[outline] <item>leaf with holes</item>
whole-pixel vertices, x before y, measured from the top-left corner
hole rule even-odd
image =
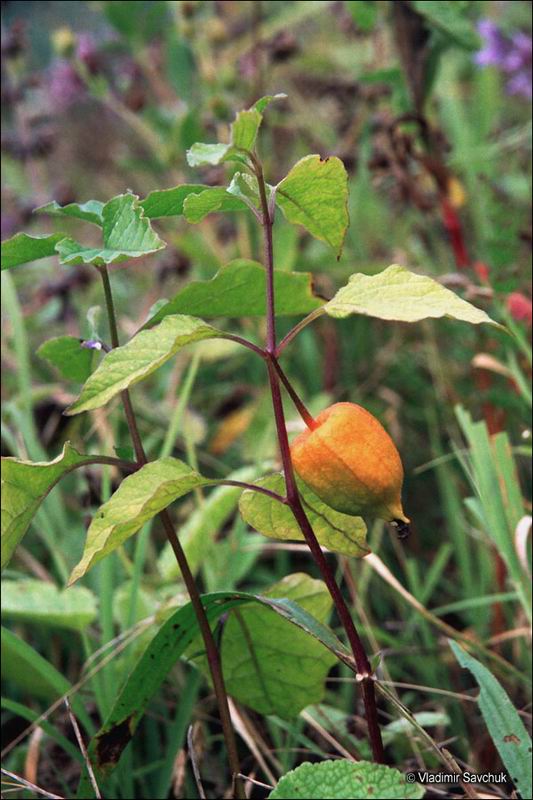
[[[164,318],[162,322],[151,329],[141,331],[123,346],[115,348],[107,353],[85,384],[78,399],[66,409],[65,414],[72,415],[103,406],[117,394],[147,377],[174,356],[177,351],[188,344],[210,338],[225,338],[223,334],[198,318],[181,315],[172,315]]]
[[[416,274],[399,265],[392,265],[376,275],[366,275],[358,273],[351,276],[347,285],[338,290],[334,297],[323,307],[324,312],[335,318],[344,318],[352,314],[360,314],[387,320],[414,322],[429,318],[448,317],[476,324],[488,323],[501,328],[499,324],[494,321],[483,311],[472,305],[430,277]]]
[[[276,202],[290,223],[302,225],[315,237],[331,246],[340,259],[345,236],[349,223],[347,204],[348,194],[347,173],[342,161],[336,157],[322,158],[318,155],[309,155],[298,161],[276,188]]]
[[[138,197],[132,194],[124,194],[114,198],[104,205],[102,211],[102,224],[103,246],[99,248],[86,247],[70,238],[64,238],[57,244],[56,249],[62,263],[71,265],[92,264],[99,266],[106,265],[148,255],[164,248],[165,244],[152,229],[149,219],[145,217],[143,208],[139,203]]]
[[[305,762],[280,778],[278,785],[268,796],[269,800],[296,800],[300,798],[308,800],[351,800],[356,797],[360,800],[397,800],[422,798],[425,792],[423,787],[416,783],[407,783],[405,776],[396,769],[365,761],[354,762],[343,759],[327,760],[317,763]]]
[[[298,486],[304,507],[319,543],[330,550],[352,557],[365,557],[370,551],[366,543],[366,526],[363,519],[338,512],[328,506],[313,493],[303,482],[298,480]],[[279,540],[292,540],[303,541],[304,537],[289,507],[278,502],[265,495],[245,489],[239,503],[239,509],[244,520],[252,527],[264,535]],[[282,495],[286,492],[283,475],[279,473],[261,479],[254,483]]]

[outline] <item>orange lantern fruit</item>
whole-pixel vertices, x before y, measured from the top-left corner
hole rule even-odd
[[[403,480],[403,468],[398,451],[393,441],[380,423],[373,415],[357,404],[343,402],[334,404],[323,411],[315,418],[313,427],[299,434],[291,444],[291,455],[295,471],[320,499],[336,510],[349,515],[369,515],[397,524],[399,536],[407,536],[409,519],[405,516],[401,501],[401,491]]]

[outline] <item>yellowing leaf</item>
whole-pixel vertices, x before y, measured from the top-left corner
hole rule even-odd
[[[225,338],[223,334],[198,318],[182,315],[171,315],[164,318],[160,324],[149,330],[142,330],[125,345],[114,349],[107,353],[85,384],[78,399],[63,413],[71,415],[101,407],[119,392],[139,382],[152,373],[168,360],[182,347],[188,344],[205,339],[219,337]]]
[[[463,299],[430,277],[416,274],[399,265],[391,265],[383,271],[373,276],[358,273],[351,276],[347,285],[341,288],[323,308],[330,317],[343,318],[353,314],[361,314],[387,320],[414,322],[428,318],[448,317],[476,324],[487,323],[501,327],[484,312]]]
[[[322,158],[318,155],[309,155],[297,162],[287,175],[276,187],[276,202],[280,207],[289,222],[302,225],[314,236],[330,245],[336,253],[340,257],[345,236],[349,223],[347,204],[348,193],[347,174],[342,161],[336,157]]]
[[[366,526],[362,518],[339,513],[322,502],[303,482],[297,481],[304,507],[319,543],[330,550],[349,556],[363,557],[370,552],[366,542]],[[289,507],[265,495],[246,489],[241,496],[239,508],[244,520],[252,527],[264,535],[279,540],[304,540],[304,537]],[[254,483],[284,496],[285,491],[284,477],[280,473],[263,478]]]

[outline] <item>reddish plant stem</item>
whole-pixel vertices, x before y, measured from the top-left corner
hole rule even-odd
[[[264,234],[266,281],[267,326],[266,359],[278,440],[286,484],[287,502],[300,528],[313,557],[322,575],[333,600],[339,618],[344,628],[351,647],[362,688],[363,699],[373,757],[376,762],[385,763],[384,751],[378,719],[374,685],[371,667],[347,605],[335,580],[334,575],[320,546],[301,502],[295,478],[290,451],[279,381],[279,374],[276,364],[275,301],[274,290],[274,269],[272,235],[273,218],[269,208],[262,168],[255,156],[253,162],[258,184],[262,209],[262,223]]]
[[[190,598],[198,623],[204,644],[220,716],[232,778],[235,796],[240,800],[244,800],[246,796],[243,783],[240,777],[240,765],[236,741],[232,724],[220,657],[202,601],[201,596],[191,571],[185,554],[174,529],[168,510],[164,509],[159,515],[168,541],[173,551]],[[137,462],[144,466],[148,461],[139,431],[129,392],[125,390],[121,395],[130,435],[134,446]],[[106,266],[98,268],[102,278],[111,338],[113,347],[119,347],[119,342],[115,311],[108,270]]]
[[[271,362],[297,410],[309,429],[313,429],[317,427],[314,419],[294,389],[288,378],[285,374],[275,357],[271,357]]]

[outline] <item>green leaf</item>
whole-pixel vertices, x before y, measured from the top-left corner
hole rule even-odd
[[[283,93],[260,98],[250,109],[238,112],[231,127],[230,143],[226,144],[220,143],[209,144],[203,143],[195,143],[187,152],[187,159],[189,166],[194,167],[209,165],[217,165],[229,160],[241,161],[246,164],[246,155],[240,151],[249,151],[253,150],[258,131],[262,121],[262,113],[271,102],[286,97]]]
[[[387,320],[414,322],[428,318],[448,317],[476,324],[488,323],[502,328],[483,311],[470,304],[436,281],[429,277],[416,274],[399,265],[391,265],[383,271],[373,276],[358,273],[351,276],[347,285],[338,290],[334,297],[324,306],[325,313],[336,318],[344,318],[352,314],[361,314]]]
[[[94,200],[90,200],[83,204],[71,203],[64,206],[59,205],[56,200],[35,209],[33,213],[40,213],[58,217],[70,217],[89,222],[101,226],[103,225],[103,213],[104,203]]]
[[[371,552],[366,543],[366,525],[361,518],[343,514],[332,509],[321,500],[301,481],[297,480],[302,502],[319,543],[330,550],[348,556],[363,557]],[[279,540],[304,540],[304,537],[289,507],[265,495],[245,489],[239,502],[239,509],[245,521],[252,527],[264,535]],[[285,482],[282,474],[278,473],[259,480],[254,483],[283,495],[285,491]]]
[[[110,772],[118,761],[122,752],[131,739],[151,699],[161,686],[167,674],[199,634],[197,619],[191,604],[188,603],[170,616],[156,634],[134,668],[120,692],[108,717],[89,745],[89,755],[98,775],[102,776]],[[296,627],[306,631],[320,641],[336,655],[350,661],[350,654],[329,628],[319,622],[295,602],[282,598],[264,597],[242,592],[221,592],[201,596],[208,620],[213,624],[232,609],[253,602],[268,606],[287,619]]]
[[[349,223],[347,204],[348,194],[347,173],[341,160],[336,157],[322,158],[318,155],[309,155],[298,161],[276,188],[276,201],[290,223],[303,225],[315,237],[329,244],[340,258],[345,236]]]
[[[422,798],[425,794],[423,787],[415,783],[407,783],[404,775],[397,770],[386,766],[365,761],[356,762],[341,759],[337,760],[326,760],[319,763],[305,762],[282,777],[276,787],[268,796],[269,800],[295,800],[299,798],[310,800],[351,800],[355,798],[359,800],[394,800],[404,798]]]
[[[65,379],[81,383],[86,381],[92,371],[94,352],[82,346],[80,339],[72,336],[62,336],[45,341],[37,350],[36,354],[47,361],[55,367]]]
[[[186,555],[191,572],[196,575],[214,545],[216,535],[221,532],[236,510],[242,489],[238,487],[223,485],[214,489],[198,508],[194,510],[180,528],[179,533],[180,542]],[[157,564],[163,580],[168,582],[180,577],[180,571],[170,544],[167,542],[160,553]],[[260,470],[260,466],[246,466],[231,473],[227,476],[227,480],[249,481],[256,478]],[[217,553],[221,542],[216,542]]]
[[[51,702],[70,692],[72,688],[70,683],[59,671],[31,646],[8,629],[2,626],[1,631],[1,662],[2,678],[11,681],[32,697],[39,697]],[[73,710],[75,714],[89,732],[95,730],[85,710],[84,706],[76,696],[70,695]]]
[[[441,0],[437,3],[432,0],[413,0],[412,7],[429,22],[431,26],[462,47],[469,50],[479,49],[481,41],[474,27],[473,23],[465,13],[464,7],[455,0]]]
[[[237,317],[264,316],[266,312],[265,290],[266,280],[265,269],[260,263],[243,259],[238,259],[222,267],[210,281],[191,281],[181,290],[148,321],[144,327],[152,327],[170,314],[187,313],[204,317]],[[320,307],[324,302],[312,293],[312,276],[308,273],[274,271],[274,283],[276,298],[276,315],[282,316],[306,314]]]
[[[229,186],[228,185],[227,192],[235,197],[241,199],[248,207],[251,204],[258,209],[260,208],[260,198],[257,180],[247,173],[236,172],[233,176]],[[270,190],[271,186],[266,188]]]
[[[224,338],[223,334],[195,317],[180,315],[166,316],[161,323],[150,330],[142,330],[123,346],[115,348],[106,354],[96,369],[87,380],[78,399],[63,412],[67,415],[72,415],[103,406],[119,392],[139,382],[151,374],[170,359],[180,349],[184,346],[200,340],[219,337]]]
[[[187,151],[186,155],[189,166],[194,167],[209,165],[217,165],[228,159],[231,154],[232,149],[231,144],[215,143],[216,144],[200,143],[196,143]]]
[[[162,190],[155,190],[149,193],[139,204],[144,210],[145,216],[151,219],[183,215],[184,202],[190,194],[199,194],[211,188],[205,185],[189,184],[185,184],[175,187]]]
[[[197,487],[216,484],[216,481],[204,478],[180,460],[171,457],[167,457],[149,463],[123,480],[118,489],[106,503],[102,505],[94,517],[89,528],[82,558],[73,570],[69,580],[69,586],[80,578],[91,568],[134,534],[149,520],[175,500]]]
[[[197,223],[203,220],[209,213],[235,211],[246,209],[246,205],[241,199],[230,193],[223,187],[213,187],[205,189],[202,193],[196,194],[189,194],[184,203],[184,215],[187,221],[191,223]]]
[[[69,238],[65,238],[57,244],[56,249],[60,256],[61,263],[77,265],[87,263],[101,266],[151,254],[165,247],[164,243],[151,228],[149,220],[144,216],[144,211],[139,202],[138,197],[132,194],[124,194],[114,198],[104,205],[102,212],[103,248],[88,248]]]
[[[326,676],[337,658],[317,640],[312,638],[304,630],[296,630],[286,619],[275,614],[271,608],[252,603],[229,613],[224,625],[221,649],[223,671],[228,692],[236,699],[263,714],[275,714],[284,719],[293,719],[308,705],[319,702],[324,696]],[[296,603],[322,624],[327,622],[331,611],[332,601],[325,584],[302,573],[288,576],[263,593],[263,597],[285,598]]]
[[[252,150],[254,146],[256,138],[262,119],[262,115],[256,107],[251,109],[238,112],[232,126],[231,140],[233,145],[238,148],[246,150]]]
[[[377,3],[372,0],[349,0],[346,4],[351,14],[354,21],[359,29],[364,32],[369,32],[374,29],[378,18],[378,8]]]
[[[10,620],[32,622],[40,625],[60,627],[75,630],[83,630],[97,617],[97,603],[95,595],[89,590],[83,587],[77,587],[67,590],[61,590],[53,583],[35,579],[24,579],[22,580],[5,580],[2,585],[1,604],[1,615]]]
[[[278,94],[264,96],[257,100],[253,106],[253,108],[260,112],[262,114],[269,104],[275,101],[280,100],[286,99],[287,95],[284,93],[276,93]]]
[[[50,462],[34,462],[24,461],[14,458],[1,458],[2,489],[1,506],[2,511],[1,526],[1,564],[2,570],[10,560],[14,551],[26,532],[32,519],[44,498],[64,474],[81,464],[94,462],[94,456],[79,454],[67,441],[60,456]]]
[[[19,233],[1,243],[1,269],[4,270],[29,262],[56,255],[56,244],[65,238],[64,234],[53,234],[41,236],[31,236],[25,233]]]
[[[460,665],[471,672],[479,686],[480,690],[477,701],[491,737],[505,767],[522,798],[529,798],[533,796],[531,757],[531,740],[521,719],[507,694],[498,681],[484,665],[470,655],[455,642],[449,639],[450,646]]]

